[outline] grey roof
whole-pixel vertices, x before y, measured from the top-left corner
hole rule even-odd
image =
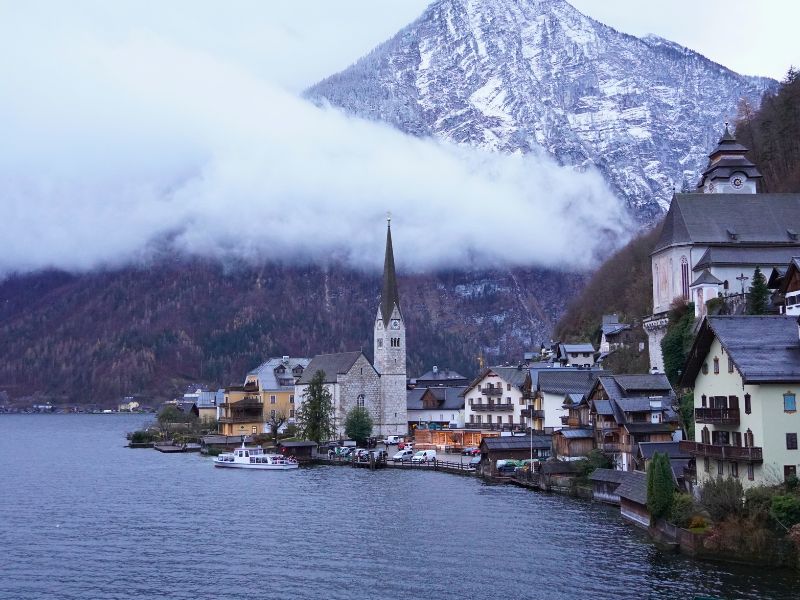
[[[651,459],[656,452],[666,454],[670,458],[690,458],[690,455],[684,451],[680,449],[679,442],[640,442],[638,445],[641,456],[647,460]]]
[[[614,413],[611,402],[610,400],[594,400],[593,402],[594,408],[596,413],[600,415],[613,415]]]
[[[583,399],[584,395],[583,393],[566,393],[564,404],[571,406],[576,406],[581,403],[582,399]]]
[[[551,460],[546,462],[542,466],[542,472],[546,474],[570,474],[580,472],[580,466],[574,461]]]
[[[215,392],[207,391],[201,392],[196,403],[198,408],[213,408],[224,403],[224,389],[220,389]]]
[[[294,378],[291,372],[298,366],[305,370],[311,361],[309,358],[288,357],[285,361],[283,357],[272,357],[267,360],[257,367],[249,372],[248,375],[255,375],[258,379],[261,390],[277,390],[288,387],[293,387],[294,383]],[[287,372],[286,380],[291,379],[291,384],[281,385],[274,370],[283,365]]]
[[[593,430],[589,429],[567,428],[562,428],[555,433],[560,434],[564,437],[568,439],[575,439],[592,438],[594,434]]]
[[[712,274],[705,268],[700,275],[691,283],[690,287],[701,285],[722,285],[723,282],[716,277]]]
[[[282,441],[278,443],[280,447],[290,448],[307,447],[316,447],[318,444],[315,442],[305,440],[307,441]]]
[[[346,374],[362,354],[360,351],[350,352],[330,354],[323,354],[315,356],[308,365],[298,383],[308,385],[316,372],[322,370],[325,374],[324,383],[335,383],[337,380],[337,374]]]
[[[673,427],[667,423],[633,423],[629,422],[624,424],[624,428],[630,433],[634,434],[639,433],[663,433],[672,431]]]
[[[780,194],[675,194],[663,225],[660,238],[654,248],[653,253],[677,244],[714,244],[732,246],[740,246],[750,244],[774,245],[778,244],[800,246],[800,242],[791,239],[786,228],[800,222],[800,193],[784,193]],[[736,231],[737,239],[732,241],[727,230]]]
[[[437,369],[437,371],[430,370],[424,374],[417,377],[416,380],[418,383],[424,381],[448,383],[454,380],[463,381],[468,381],[468,378],[455,371],[448,369]]]
[[[684,471],[688,466],[691,460],[687,458],[671,458],[670,461],[673,477],[676,481],[685,477]]]
[[[522,390],[527,380],[529,373],[528,368],[515,367],[495,366],[486,368],[483,372],[470,382],[463,390],[464,394],[477,385],[490,373],[493,373],[500,377],[505,383],[509,383],[518,389]]]
[[[381,296],[380,313],[385,327],[387,326],[395,306],[400,310],[400,304],[393,253],[393,249],[390,224],[387,229],[385,257],[383,277],[383,286]]]
[[[621,484],[616,491],[618,496],[636,503],[643,505],[647,505],[647,478],[645,473],[637,471],[628,471],[624,473]]]
[[[750,178],[761,178],[762,176],[756,167],[745,155],[749,148],[738,143],[729,130],[726,123],[725,130],[716,147],[709,155],[710,159],[697,187],[702,187],[706,178],[716,179],[723,178],[727,179],[735,172],[744,172]]]
[[[698,373],[706,360],[714,336],[719,340],[747,384],[776,383],[800,383],[800,341],[798,337],[798,318],[794,316],[760,316],[738,315],[707,317],[702,324],[688,357],[684,370],[682,385],[693,387]]]
[[[654,373],[650,374],[637,374],[615,375],[614,378],[616,382],[625,393],[648,391],[651,392],[663,392],[668,395],[674,395],[671,385],[665,374],[661,373]]]
[[[544,392],[564,395],[571,394],[578,394],[582,395],[588,392],[592,387],[598,376],[607,372],[599,370],[580,369],[572,367],[568,369],[548,370],[543,370],[539,372],[538,377],[537,390]]]
[[[423,399],[426,393],[433,395],[436,399],[438,403],[436,408],[446,410],[459,410],[464,408],[464,399],[463,394],[466,388],[462,386],[448,387],[437,386],[429,388],[417,388],[407,391],[407,410],[425,410]]]
[[[631,397],[629,398],[617,398],[615,401],[622,411],[627,412],[646,412],[651,410],[651,399],[646,397]],[[659,403],[659,407],[663,408],[662,404],[659,400],[655,399],[654,400]]]
[[[565,353],[592,353],[596,350],[593,345],[589,343],[581,343],[577,344],[561,344],[560,346]]]
[[[747,266],[753,269],[758,266],[763,271],[773,268],[786,268],[791,262],[792,258],[800,253],[800,245],[794,246],[762,247],[709,247],[692,269],[696,271],[714,266],[734,266],[738,265]]]
[[[621,483],[625,477],[625,472],[619,470],[602,468],[598,468],[590,474],[589,479],[591,481],[598,481],[614,483]]]
[[[530,435],[522,436],[510,436],[484,437],[481,442],[481,446],[485,445],[487,451],[499,451],[520,450],[529,449],[532,443],[534,449],[549,449],[552,445],[552,436],[543,434],[541,435],[533,435],[533,440]]]

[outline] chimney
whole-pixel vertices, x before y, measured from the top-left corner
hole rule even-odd
[[[438,366],[434,365],[432,369],[432,371],[434,374],[434,375],[438,374]]]

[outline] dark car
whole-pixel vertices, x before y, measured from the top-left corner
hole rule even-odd
[[[471,469],[477,469],[481,461],[481,457],[480,456],[476,456],[472,458],[471,458],[467,466]]]
[[[473,456],[477,453],[474,451],[478,451],[478,448],[474,447],[467,447],[462,450],[462,455],[467,456]]]
[[[504,465],[497,468],[497,473],[502,476],[510,476],[515,474],[517,467],[516,465]]]

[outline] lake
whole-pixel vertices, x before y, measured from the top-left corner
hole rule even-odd
[[[139,415],[2,415],[0,423],[0,599],[274,599],[282,598],[482,599],[683,599],[698,594],[747,599],[800,597],[800,576],[793,573],[698,561],[658,550],[641,531],[621,520],[618,508],[443,473],[399,470],[376,471],[326,466],[279,472],[214,469],[211,459],[195,454],[171,455],[125,448],[125,435],[152,417]]]

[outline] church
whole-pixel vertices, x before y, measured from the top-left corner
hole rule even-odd
[[[678,194],[674,196],[664,221],[660,237],[651,254],[653,314],[645,319],[644,326],[648,333],[651,368],[663,373],[664,366],[660,343],[666,332],[668,310],[674,301],[681,299],[695,304],[695,317],[702,318],[706,313],[706,301],[723,296],[733,305],[743,306],[754,271],[758,266],[767,278],[774,269],[783,273],[795,257],[800,255],[800,194],[776,194],[763,192],[762,176],[757,167],[745,156],[748,149],[737,142],[726,125],[716,148],[709,155],[708,164],[701,177],[696,193]]]
[[[391,223],[388,218],[382,290],[374,325],[374,364],[360,351],[320,355],[314,356],[295,387],[295,397],[302,402],[311,380],[317,371],[324,371],[324,384],[332,396],[334,437],[343,437],[346,415],[353,407],[362,407],[367,409],[373,420],[373,436],[404,435],[408,431],[406,392],[407,385],[406,362],[406,327],[401,311],[395,268],[391,232]]]

